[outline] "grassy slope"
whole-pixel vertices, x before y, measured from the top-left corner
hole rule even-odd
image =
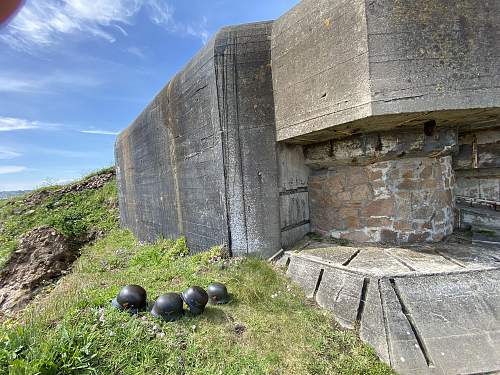
[[[218,249],[189,258],[183,238],[176,241],[164,240],[152,245],[139,245],[129,232],[114,228],[104,239],[84,249],[71,274],[62,279],[50,294],[34,303],[18,322],[5,322],[0,331],[0,373],[25,374],[62,374],[84,373],[117,374],[349,374],[363,373],[378,374],[390,373],[389,369],[378,361],[372,350],[361,343],[354,333],[339,330],[328,315],[305,301],[299,290],[290,285],[280,272],[276,272],[264,261],[249,259],[228,264],[217,257]],[[175,323],[163,323],[146,314],[139,317],[132,317],[111,308],[109,302],[123,284],[136,283],[145,286],[151,299],[168,291],[180,291],[193,284],[204,286],[214,280],[226,282],[233,296],[232,303],[219,307],[209,307],[201,317],[187,317]],[[115,199],[114,185],[103,188],[101,192]],[[107,219],[97,222],[107,228],[110,223]],[[95,201],[101,204],[108,198],[102,197]],[[77,204],[87,205],[88,199]]]
[[[49,195],[39,204],[33,207],[26,203],[25,198],[42,191],[56,191],[60,186],[49,187],[41,189],[22,197],[18,197],[6,200],[0,200],[0,267],[5,264],[11,253],[15,248],[20,236],[34,228],[45,225],[53,227],[69,237],[76,237],[93,228],[108,231],[117,227],[117,209],[111,207],[116,207],[116,187],[114,182],[109,182],[103,188],[96,190],[86,190],[79,192],[65,194],[61,196],[57,194]],[[97,174],[109,172],[108,168],[86,177],[91,177]]]

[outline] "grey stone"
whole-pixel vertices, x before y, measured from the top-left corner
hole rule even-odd
[[[292,256],[290,262],[287,272],[288,276],[303,289],[307,298],[313,298],[318,280],[321,272],[321,268],[318,264],[309,262],[298,257]]]
[[[342,326],[351,329],[355,327],[363,287],[364,279],[362,276],[346,272],[339,269],[329,268],[325,268],[323,276],[316,297],[317,303],[322,307],[333,311],[336,319]]]
[[[281,248],[280,231],[277,154],[275,143],[274,113],[270,61],[270,43],[271,23],[259,23],[222,29],[184,69],[176,75],[132,125],[118,137],[116,149],[122,225],[131,229],[142,240],[154,240],[157,236],[174,237],[185,235],[191,251],[202,251],[219,244],[228,244],[234,255],[259,254],[270,256]]]
[[[317,169],[346,165],[350,166],[359,165],[367,165],[383,161],[405,158],[411,158],[427,156],[445,156],[454,153],[457,149],[457,133],[455,129],[437,129],[432,136],[425,135],[423,131],[411,130],[402,131],[398,130],[387,132],[371,133],[352,136],[348,138],[304,146],[306,163],[309,167]]]
[[[386,330],[384,313],[381,300],[380,280],[371,279],[368,287],[364,309],[361,319],[359,332],[362,340],[369,343],[375,350],[380,358],[386,363],[390,363],[389,355],[388,340],[386,336]]]
[[[272,57],[278,139],[301,143],[317,142],[363,132],[411,126],[422,126],[425,122],[434,120],[440,125],[453,126],[466,124],[472,127],[496,122],[500,105],[500,76],[495,51],[499,51],[500,5],[496,2],[485,2],[481,0],[400,2],[389,0],[350,0],[304,0],[277,21],[273,27]]]
[[[500,265],[494,256],[499,253],[492,249],[470,245],[461,247],[443,244],[421,245],[404,248],[348,247],[318,247],[312,243],[302,252],[291,254],[291,264],[301,265],[296,268],[289,268],[288,276],[305,286],[309,296],[314,295],[313,286],[322,268],[323,272],[316,295],[316,300],[321,307],[331,310],[337,321],[346,328],[353,328],[359,325],[360,337],[374,348],[379,356],[400,374],[445,374],[488,373],[500,370],[500,291]],[[384,267],[384,260],[396,259],[403,264],[413,265],[413,270],[401,273],[397,267]],[[378,259],[371,263],[363,261],[355,263],[358,258],[363,259],[363,252],[368,259]],[[380,257],[374,256],[377,249]],[[343,260],[350,254],[348,261]]]

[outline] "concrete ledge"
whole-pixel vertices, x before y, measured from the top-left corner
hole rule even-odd
[[[359,328],[361,338],[373,347],[379,356],[399,373],[410,374],[488,373],[500,370],[500,348],[497,337],[500,330],[500,292],[497,287],[500,277],[500,263],[495,250],[471,245],[458,246],[442,244],[411,248],[344,247],[316,248],[313,243],[301,252],[286,252],[279,262],[288,268],[287,275],[304,289],[308,298],[313,298],[322,307],[332,311],[337,321],[346,328]]]

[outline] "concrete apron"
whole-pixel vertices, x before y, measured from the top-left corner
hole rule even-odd
[[[303,288],[308,298],[312,298],[322,307],[332,311],[337,321],[345,328],[359,328],[360,338],[373,347],[381,359],[402,374],[463,374],[494,373],[500,370],[500,250],[471,245],[437,244],[403,248],[361,247],[344,247],[313,243],[301,252],[287,252],[276,263],[287,267],[287,275]]]

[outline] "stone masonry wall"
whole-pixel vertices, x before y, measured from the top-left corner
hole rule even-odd
[[[453,220],[454,198],[453,187],[455,182],[451,155],[440,158],[421,157],[380,162],[366,166],[342,166],[316,171],[311,175],[309,183],[311,226],[313,230],[325,235],[354,241],[399,243],[429,241],[439,241],[453,232]]]

